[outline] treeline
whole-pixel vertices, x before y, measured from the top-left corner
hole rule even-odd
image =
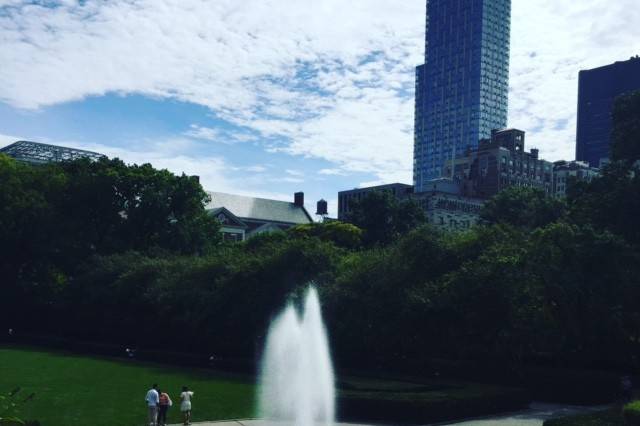
[[[207,196],[196,179],[184,175],[176,176],[165,170],[157,170],[149,165],[127,166],[121,161],[104,159],[94,162],[84,159],[73,162],[32,166],[20,163],[4,155],[0,155],[0,280],[2,284],[0,303],[0,318],[4,324],[12,321],[15,329],[24,328],[18,320],[25,316],[25,326],[32,318],[43,324],[51,321],[37,310],[58,306],[59,302],[67,293],[79,271],[94,257],[139,250],[149,253],[177,255],[182,254],[204,255],[214,249],[219,242],[218,223],[204,211],[204,206]]]
[[[414,209],[379,193],[366,200],[367,208],[356,209],[355,226],[337,222],[300,226],[289,231],[258,236],[241,244],[220,243],[216,225],[202,209],[206,196],[196,180],[143,166],[126,166],[117,160],[30,167],[0,156],[0,224],[2,235],[2,319],[6,328],[146,348],[252,359],[260,352],[269,321],[288,298],[295,301],[311,281],[320,291],[334,356],[339,366],[362,368],[422,368],[428,359],[492,360],[517,369],[528,362],[542,362],[568,366],[640,368],[640,207],[640,151],[632,148],[640,144],[640,94],[623,100],[626,110],[636,107],[637,114],[616,127],[615,156],[601,178],[572,185],[567,200],[554,200],[533,189],[517,188],[506,190],[487,203],[482,213],[483,225],[462,233],[447,234],[430,227]]]

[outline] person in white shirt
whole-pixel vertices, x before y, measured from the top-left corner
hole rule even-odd
[[[145,400],[147,404],[148,410],[148,416],[149,426],[157,426],[157,422],[159,399],[158,386],[157,384],[153,384],[152,388],[147,392]]]
[[[190,425],[191,413],[192,406],[191,401],[194,393],[189,390],[187,386],[183,386],[182,391],[180,395],[181,402],[180,409],[183,414],[184,418],[184,426]]]

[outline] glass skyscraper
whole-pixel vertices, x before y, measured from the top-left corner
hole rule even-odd
[[[477,148],[480,139],[490,138],[492,129],[506,128],[507,118],[510,31],[511,0],[427,0],[427,22],[426,31],[425,64],[416,68],[416,88],[414,150],[414,183],[417,192],[423,191],[427,180],[441,177],[445,161],[465,152],[467,148]]]
[[[610,143],[610,135],[612,128],[612,114],[615,97],[640,89],[640,57],[634,57],[627,61],[623,61],[594,69],[580,71],[579,76],[576,160],[588,162],[592,167],[600,167],[602,161],[609,159]]]

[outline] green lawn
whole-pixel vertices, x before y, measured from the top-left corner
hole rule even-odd
[[[179,423],[178,395],[182,386],[187,385],[195,392],[193,403],[193,421],[252,417],[253,413],[255,386],[248,380],[205,370],[182,368],[54,353],[44,351],[7,348],[0,348],[0,394],[4,394],[19,386],[25,396],[34,392],[34,400],[24,405],[20,412],[22,418],[40,420],[43,426],[72,426],[76,425],[109,426],[135,426],[144,424],[146,415],[144,397],[151,384],[157,382],[163,390],[167,390],[175,403],[168,415],[172,423]]]
[[[169,417],[171,423],[179,423],[178,395],[182,386],[187,384],[195,393],[193,404],[193,421],[216,420],[253,417],[254,413],[255,387],[252,377],[235,376],[203,369],[180,368],[133,361],[65,354],[32,349],[0,347],[0,396],[19,386],[23,397],[35,392],[34,400],[24,405],[19,415],[26,420],[39,420],[43,426],[139,426],[144,424],[146,417],[145,394],[152,383],[158,383],[163,390],[167,390],[175,402]],[[428,380],[417,383],[403,380],[344,377],[339,383],[340,412],[352,420],[384,421],[388,423],[403,420],[423,423],[449,418],[473,416],[514,409],[528,403],[527,393],[516,389],[447,380]]]

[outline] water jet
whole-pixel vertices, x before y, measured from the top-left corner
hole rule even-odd
[[[258,413],[260,417],[271,421],[282,422],[296,426],[333,425],[335,414],[335,401],[334,374],[325,327],[323,323],[318,295],[315,288],[311,287],[307,290],[303,311],[298,313],[293,303],[289,303],[285,308],[273,321],[270,326],[261,363],[260,384],[258,399]]]

